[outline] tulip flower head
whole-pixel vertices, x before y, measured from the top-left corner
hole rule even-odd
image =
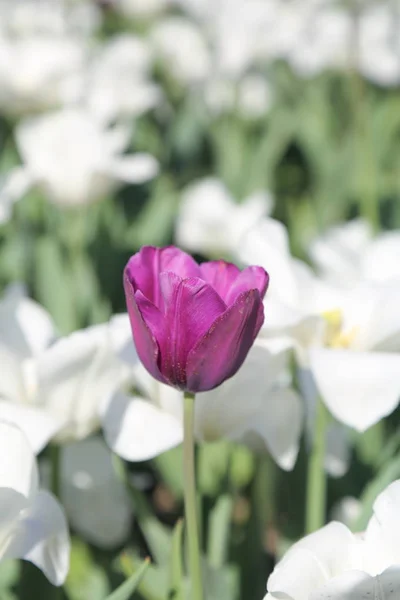
[[[222,261],[213,261],[198,265],[192,257],[175,247],[157,248],[148,246],[143,248],[129,260],[124,272],[124,284],[133,337],[139,357],[146,368],[157,380],[179,389],[194,393],[213,389],[235,374],[245,359],[264,321],[263,299],[268,286],[269,276],[263,268],[251,266],[241,272],[235,265]]]

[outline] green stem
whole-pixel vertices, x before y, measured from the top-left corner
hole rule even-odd
[[[61,447],[55,443],[50,446],[51,468],[51,490],[54,495],[58,498],[60,498],[61,486]]]
[[[199,538],[197,512],[194,449],[194,395],[185,392],[184,399],[184,434],[183,451],[184,493],[185,515],[186,527],[188,539],[189,561],[189,569],[192,589],[191,600],[203,600],[203,592]]]
[[[321,399],[318,399],[313,444],[309,457],[306,504],[306,534],[311,533],[323,526],[325,522],[326,500],[326,489],[327,485],[324,462],[325,460],[326,438],[326,433],[328,418],[328,413],[326,408]]]

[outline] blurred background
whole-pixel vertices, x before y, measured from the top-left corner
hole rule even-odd
[[[241,232],[263,216],[270,215],[287,225],[293,255],[307,259],[310,242],[330,227],[361,216],[373,231],[400,227],[400,0],[93,0],[0,0],[0,291],[13,282],[22,282],[30,296],[47,308],[61,334],[108,320],[113,314],[125,311],[121,274],[128,258],[143,245],[178,244],[199,259],[234,256]],[[244,535],[241,525],[248,522],[248,487],[254,473],[254,458],[244,449],[232,467],[241,489],[247,490],[235,508],[234,554],[248,557],[242,567],[241,598],[255,598],[263,592],[271,563],[267,553],[260,568],[250,561],[249,534]],[[76,540],[68,593],[71,600],[104,598],[115,577],[115,555]],[[182,481],[176,481],[176,455],[153,465],[135,465],[136,484],[147,493],[166,523],[173,524],[179,512]],[[210,507],[217,493],[226,464],[220,451],[204,459],[203,492]],[[302,457],[296,470],[279,490],[289,503],[291,486],[302,480]],[[371,473],[367,448],[365,462],[358,472],[363,483]],[[4,571],[4,599],[13,597],[7,589],[13,574]],[[346,486],[336,482],[331,503]],[[142,597],[158,600],[156,592],[147,591]],[[274,546],[273,531],[263,547]],[[353,479],[352,490],[356,495],[361,487]],[[146,546],[137,532],[137,548]],[[285,523],[285,501],[280,520]]]

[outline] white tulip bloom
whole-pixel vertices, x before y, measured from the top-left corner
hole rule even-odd
[[[177,243],[192,252],[199,252],[207,256],[231,255],[237,248],[246,232],[259,221],[261,217],[272,210],[273,202],[271,196],[265,192],[255,193],[240,203],[236,203],[223,183],[215,178],[205,178],[191,185],[184,191],[177,223],[176,239]]]
[[[63,510],[52,494],[39,489],[38,472],[35,456],[26,438],[20,429],[4,421],[0,421],[0,451],[3,458],[0,467],[0,512],[1,516],[0,535],[1,542],[0,560],[20,558],[31,562],[41,569],[51,583],[58,586],[63,584],[69,569],[70,544],[67,524]]]
[[[102,439],[98,437],[92,437],[87,439],[63,445],[60,451],[60,497],[66,513],[69,523],[74,530],[87,541],[101,548],[112,549],[122,544],[129,536],[132,519],[132,504],[126,489],[122,482],[117,476],[112,463],[112,454]],[[50,463],[43,461],[40,465],[43,480],[49,485],[50,481]]]
[[[90,327],[60,339],[51,344],[54,332],[50,319],[40,306],[12,289],[0,305],[0,357],[4,370],[0,382],[0,418],[17,423],[28,437],[34,450],[38,453],[52,439],[59,443],[83,439],[99,427],[98,408],[104,397],[114,392],[126,378],[126,370],[113,356],[108,324]]]
[[[210,78],[206,83],[204,91],[204,100],[207,107],[214,116],[226,112],[238,111],[239,115],[246,119],[255,119],[260,118],[267,114],[272,104],[273,98],[273,92],[269,83],[265,76],[254,74],[244,75],[238,82],[232,81],[218,77]]]
[[[18,116],[52,108],[76,100],[79,89],[78,83],[87,55],[85,44],[74,38],[65,36],[59,37],[32,36],[20,39],[7,38],[0,35],[0,112],[7,115]]]
[[[308,362],[307,351],[311,346],[323,343],[326,325],[323,315],[341,305],[342,300],[339,291],[317,278],[309,267],[301,261],[293,258],[290,253],[288,235],[285,227],[279,222],[273,219],[262,219],[243,236],[240,244],[236,249],[237,258],[245,264],[257,264],[263,266],[270,275],[270,284],[265,303],[265,322],[260,335],[270,338],[272,347],[295,347],[301,366],[307,366]]]
[[[320,10],[316,9],[313,15],[304,24],[304,28],[293,47],[289,57],[290,63],[295,72],[301,76],[312,77],[329,68],[342,68],[348,66],[351,53],[350,45],[352,30],[352,24],[351,17],[348,11],[342,8],[333,6],[322,6]]]
[[[152,29],[151,38],[155,55],[167,71],[179,82],[184,85],[202,82],[208,77],[211,69],[211,56],[201,29],[188,20],[182,17],[171,17],[163,20]]]
[[[382,282],[400,279],[400,235],[399,231],[382,232],[374,238],[370,226],[364,221],[360,219],[331,228],[312,242],[310,246],[310,256],[322,277],[333,283],[346,287],[351,287],[360,281]]]
[[[17,127],[16,134],[17,145],[23,160],[26,186],[35,185],[42,189],[51,202],[63,206],[70,207],[97,201],[107,195],[121,182],[139,184],[147,181],[156,175],[158,168],[157,162],[152,156],[142,153],[123,155],[122,153],[128,145],[131,132],[129,127],[107,127],[101,124],[88,112],[78,109],[66,109],[39,117],[24,121]],[[21,179],[21,168],[16,173]]]
[[[144,41],[134,35],[122,34],[112,38],[108,43],[103,46],[89,72],[88,77],[86,102],[91,112],[104,122],[110,122],[120,117],[136,117],[155,107],[160,101],[161,93],[159,89],[150,79],[150,72],[152,59],[149,47]]]
[[[195,413],[195,434],[198,441],[211,441],[222,438],[244,443],[259,452],[269,451],[281,468],[288,470],[292,469],[296,460],[303,423],[302,403],[290,386],[286,354],[273,355],[260,343],[256,343],[242,367],[236,375],[213,391],[196,394]],[[103,403],[102,418],[105,439],[114,452],[127,460],[136,461],[150,459],[183,442],[183,393],[158,382],[149,375],[132,351],[133,346],[128,317],[118,317],[110,326],[119,328],[120,356],[129,350],[133,373],[133,384],[136,391],[134,397],[118,392]],[[123,330],[125,326],[125,343],[123,343]]]
[[[400,394],[400,328],[398,305],[400,297],[400,281],[384,284],[371,283],[361,284],[352,290],[339,290],[318,279],[308,266],[290,256],[286,231],[281,224],[271,220],[263,220],[245,239],[240,249],[240,256],[247,263],[264,265],[271,277],[271,283],[265,303],[266,317],[261,336],[268,338],[270,347],[294,347],[301,367],[310,369],[321,397],[333,415],[342,423],[362,432],[393,411],[397,405]],[[313,384],[306,389],[305,397],[313,396]]]
[[[319,274],[324,278],[335,284],[347,286],[351,286],[360,279],[360,275],[362,259],[366,252],[372,237],[372,230],[369,224],[363,219],[357,219],[331,228],[321,235],[312,240],[309,249],[309,255]]]
[[[34,35],[42,36],[46,35],[50,36],[77,35],[84,37],[91,35],[101,22],[101,14],[98,6],[90,0],[81,0],[77,2],[69,0],[18,0],[14,2],[7,0],[0,0],[0,32],[15,37],[24,38]]]
[[[335,521],[294,544],[278,564],[269,579],[267,585],[268,592],[264,600],[277,600],[283,598],[287,600],[353,600],[397,598],[400,594],[400,547],[399,543],[400,519],[400,481],[396,481],[380,494],[374,504],[374,511],[364,534],[355,535],[344,525]]]
[[[400,54],[399,31],[399,19],[398,8],[394,4],[382,3],[368,6],[361,15],[358,26],[359,30],[358,49],[358,68],[363,75],[377,84],[386,87],[398,86],[400,79]]]
[[[223,437],[246,445],[257,452],[269,452],[280,467],[288,471],[292,470],[296,461],[303,427],[303,407],[301,399],[291,387],[288,375],[288,356],[286,352],[271,354],[261,341],[256,341],[245,362],[236,375],[215,389],[209,392],[197,394],[195,405],[195,434],[198,440],[213,441]]]
[[[310,367],[323,400],[333,415],[341,422],[360,431],[364,431],[392,412],[397,407],[400,396],[400,322],[398,309],[400,298],[400,282],[376,285],[369,284],[361,285],[351,292],[346,302],[339,306],[338,310],[327,316],[329,324],[325,347],[314,347],[309,351]]]

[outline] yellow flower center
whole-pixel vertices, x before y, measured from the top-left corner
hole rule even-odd
[[[322,312],[322,315],[326,322],[327,326],[325,340],[326,346],[332,348],[343,348],[341,349],[349,348],[352,344],[358,332],[358,328],[353,326],[350,330],[344,331],[343,328],[343,317],[341,309],[334,309],[334,310]]]

